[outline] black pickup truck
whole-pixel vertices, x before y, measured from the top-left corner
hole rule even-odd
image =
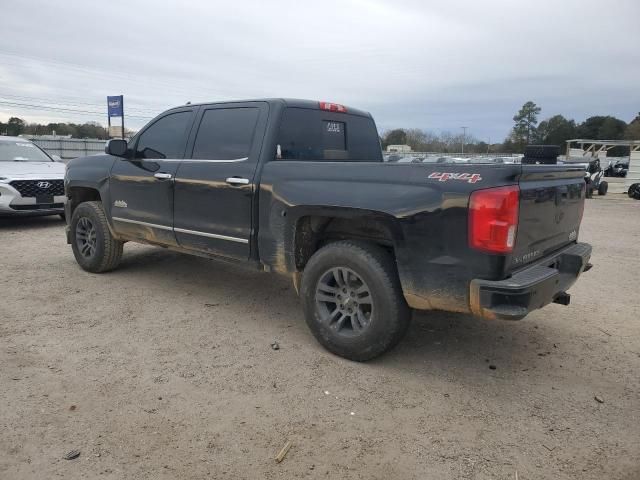
[[[368,113],[333,103],[280,99],[181,105],[156,117],[129,141],[111,140],[106,147],[106,154],[69,161],[65,177],[67,237],[79,266],[92,273],[112,271],[120,261],[125,241],[143,242],[191,254],[250,262],[263,270],[290,275],[302,301],[306,321],[316,338],[331,352],[360,362],[377,356],[394,346],[407,330],[412,309],[464,312],[490,319],[518,319],[552,302],[569,304],[567,290],[590,265],[591,246],[577,241],[585,200],[584,170],[572,166],[468,163],[404,164],[384,162],[375,123]]]

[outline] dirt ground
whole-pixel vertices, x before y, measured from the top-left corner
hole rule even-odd
[[[434,312],[416,314],[408,336],[392,353],[366,364],[353,363],[324,352],[307,330],[297,298],[289,282],[281,277],[150,247],[127,244],[121,269],[98,276],[81,271],[64,239],[63,224],[57,217],[0,221],[0,479],[102,478],[107,479],[299,478],[364,479],[506,479],[530,479],[640,479],[640,315],[638,277],[640,270],[640,203],[618,194],[588,201],[580,239],[594,245],[593,267],[572,290],[572,306],[551,305],[519,322],[489,322],[465,316]],[[288,440],[293,445],[280,465],[273,458]],[[62,457],[73,448],[82,452],[74,461]]]

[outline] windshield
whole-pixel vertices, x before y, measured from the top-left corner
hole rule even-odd
[[[21,161],[28,162],[32,161],[43,162],[49,162],[54,161],[48,156],[33,143],[26,141],[10,141],[0,140],[0,162],[5,161]]]

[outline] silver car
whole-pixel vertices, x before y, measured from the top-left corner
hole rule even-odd
[[[53,159],[31,141],[18,137],[0,136],[0,216],[29,215],[61,215],[64,219],[64,204],[66,198],[64,194],[64,183],[65,165]]]

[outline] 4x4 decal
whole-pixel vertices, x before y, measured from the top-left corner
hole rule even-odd
[[[433,179],[437,179],[441,182],[445,182],[449,180],[454,180],[465,181],[473,184],[477,182],[482,181],[481,175],[477,173],[462,173],[440,172],[432,172],[428,178]]]

